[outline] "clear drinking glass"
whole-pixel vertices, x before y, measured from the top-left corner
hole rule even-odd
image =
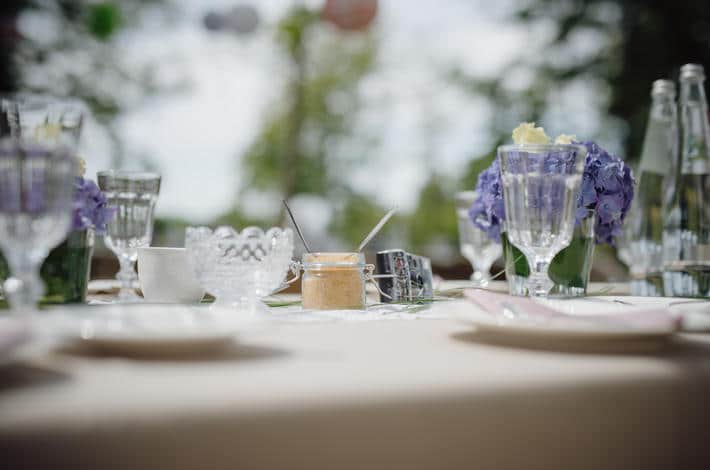
[[[548,267],[554,256],[571,242],[575,224],[575,210],[581,184],[586,148],[580,145],[507,145],[498,148],[506,214],[506,230],[509,241],[519,248],[527,258],[531,271],[528,280],[528,291],[531,296],[546,296],[553,284],[548,275]]]
[[[32,312],[45,288],[39,276],[39,267],[50,251],[66,237],[71,225],[72,201],[76,163],[69,147],[13,138],[0,139],[0,246],[8,262],[12,276],[4,282],[4,292],[14,312]]]
[[[134,289],[137,278],[135,267],[139,247],[149,246],[152,238],[153,226],[153,212],[159,193],[161,179],[159,175],[154,173],[110,170],[97,173],[98,183],[101,190],[105,193],[110,207],[116,208],[116,214],[108,224],[104,239],[108,248],[112,250],[117,257],[120,265],[120,269],[116,277],[122,283],[118,298],[121,303],[140,300]]]
[[[502,248],[500,244],[490,240],[486,233],[474,225],[469,215],[469,210],[477,196],[475,191],[457,192],[455,196],[458,227],[460,253],[467,259],[474,269],[471,279],[476,287],[486,287],[490,280],[490,269],[492,265],[502,254]]]

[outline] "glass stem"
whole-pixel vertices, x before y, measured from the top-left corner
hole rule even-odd
[[[484,288],[488,286],[490,279],[490,271],[491,263],[486,266],[474,266],[474,272],[470,278],[473,283],[474,287]]]
[[[533,297],[546,297],[553,285],[553,284],[548,275],[549,262],[544,260],[534,259],[529,263],[532,269],[527,282],[528,286],[529,295]]]
[[[129,257],[119,256],[118,258],[120,266],[120,269],[115,278],[120,281],[121,285],[119,293],[119,299],[132,299],[137,297],[137,296],[134,290],[134,284],[137,277],[134,266],[136,262]]]
[[[39,275],[39,266],[40,262],[23,256],[9,256],[8,262],[12,276],[7,279],[4,284],[3,289],[6,296],[12,309],[16,313],[29,313],[35,311],[38,303],[44,292],[44,285]],[[38,258],[43,260],[44,256]]]

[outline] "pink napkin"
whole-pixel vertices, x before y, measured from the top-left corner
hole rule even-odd
[[[532,298],[515,296],[478,289],[469,289],[464,292],[465,297],[494,318],[501,320],[537,323],[552,326],[570,327],[579,326],[617,327],[623,329],[677,330],[681,323],[681,316],[667,309],[635,307],[621,310],[618,307],[607,313],[576,315],[566,313],[547,306]],[[581,299],[570,299],[569,302],[581,302]]]

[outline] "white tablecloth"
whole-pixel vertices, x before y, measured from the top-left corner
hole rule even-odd
[[[450,318],[382,321],[285,323],[245,337],[231,350],[216,357],[187,360],[147,360],[89,356],[63,351],[31,351],[18,363],[0,366],[0,468],[5,469],[305,469],[577,469],[627,469],[710,468],[710,335],[684,335],[658,350],[638,350],[624,354],[586,351],[559,352],[540,344],[514,345],[476,333],[472,327]],[[442,301],[433,306],[441,315],[452,305]]]

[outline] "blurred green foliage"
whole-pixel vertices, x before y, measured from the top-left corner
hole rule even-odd
[[[528,28],[541,24],[551,24],[554,33],[542,48],[543,56],[523,54],[510,62],[501,73],[494,77],[473,76],[457,68],[450,72],[451,80],[478,97],[486,97],[497,111],[490,124],[492,136],[508,139],[511,126],[521,121],[539,121],[553,96],[567,84],[580,79],[587,83],[604,83],[608,88],[608,99],[600,95],[598,105],[612,126],[627,126],[622,134],[626,159],[635,160],[640,154],[650,102],[651,83],[658,78],[677,79],[679,67],[690,61],[710,67],[710,11],[707,0],[655,0],[527,0],[520,2],[510,21]],[[513,89],[501,78],[518,73],[524,69],[531,70],[532,83],[522,89]],[[581,54],[573,48],[575,42],[593,46],[590,53]]]
[[[500,141],[493,146],[489,152],[471,160],[468,163],[458,185],[463,190],[473,190],[477,183],[478,175],[492,164],[496,157],[496,148],[504,142]]]
[[[495,76],[476,75],[456,67],[441,72],[475,99],[485,98],[494,110],[488,126],[493,146],[482,154],[471,155],[468,163],[454,179],[432,174],[420,193],[411,195],[418,201],[413,215],[398,215],[386,228],[401,238],[403,247],[426,253],[437,243],[455,247],[456,231],[453,192],[473,188],[479,173],[492,162],[496,145],[509,139],[509,132],[519,121],[542,119],[552,98],[566,85],[576,81],[596,86],[602,83],[598,104],[604,124],[620,129],[626,156],[631,160],[639,154],[649,105],[649,91],[652,81],[661,77],[676,78],[678,67],[689,60],[710,66],[710,9],[706,0],[520,0],[508,21],[532,32],[540,24],[552,32],[541,54],[529,55],[525,49]],[[273,104],[251,146],[238,159],[241,180],[254,191],[277,192],[287,199],[303,193],[323,196],[336,209],[329,229],[349,246],[356,245],[387,208],[349,184],[348,175],[364,162],[376,136],[354,135],[361,106],[359,86],[375,65],[380,37],[377,31],[343,34],[322,21],[319,10],[298,5],[287,12],[273,31],[285,59],[288,81],[277,102]],[[5,0],[0,3],[0,18],[6,26],[0,32],[0,93],[23,88],[79,97],[89,104],[95,117],[112,135],[114,165],[120,167],[125,156],[114,122],[131,104],[164,90],[155,79],[152,68],[123,63],[116,45],[121,33],[130,29],[145,10],[156,5],[169,9],[170,3],[164,0],[121,0],[88,2],[83,0]],[[55,42],[45,43],[20,36],[14,27],[18,14],[38,10],[52,13],[62,34]],[[283,222],[247,216],[239,203],[243,194],[237,194],[234,208],[214,221],[239,226]],[[156,235],[180,232],[186,222],[175,219],[156,222]],[[86,69],[57,69],[58,58],[71,58],[75,54],[88,64]],[[51,71],[46,81],[28,80],[25,68],[28,64]],[[529,71],[530,81],[525,87],[513,87],[504,79],[523,70]],[[572,44],[581,41],[591,53],[575,54]]]
[[[343,248],[354,250],[364,238],[367,233],[373,228],[384,214],[386,209],[381,207],[372,201],[372,199],[364,195],[352,192],[348,195],[342,197],[344,204],[336,211],[329,227],[331,232],[339,234],[344,244]],[[390,229],[386,225],[382,233],[387,233]]]
[[[453,186],[451,182],[435,174],[427,183],[420,193],[417,207],[409,222],[409,239],[412,249],[417,250],[426,249],[431,242],[444,243],[449,246],[457,244],[457,222],[455,209],[452,203],[450,188]]]
[[[96,37],[102,40],[106,40],[110,37],[120,28],[122,20],[121,8],[114,2],[104,2],[96,4],[89,5],[86,17],[86,22],[88,30]]]
[[[116,46],[121,32],[129,31],[148,8],[159,7],[166,15],[171,6],[167,0],[120,0],[92,2],[81,0],[3,0],[0,4],[0,30],[0,94],[19,90],[79,98],[87,104],[94,118],[106,131],[111,143],[112,166],[121,168],[127,156],[116,128],[116,119],[123,111],[148,96],[169,91],[158,82],[155,65],[149,64],[137,64],[126,61]],[[56,36],[49,40],[22,35],[18,28],[18,17],[37,14],[50,18],[54,25],[46,30]],[[150,162],[142,162],[145,167]]]
[[[348,185],[348,171],[363,162],[364,154],[353,156],[339,150],[346,147],[343,143],[354,138],[355,121],[361,105],[357,86],[372,68],[377,52],[377,38],[374,32],[351,35],[340,34],[321,21],[318,12],[301,7],[295,7],[278,23],[276,39],[287,59],[289,79],[278,103],[274,104],[259,133],[240,160],[239,170],[249,184],[243,190],[277,191],[285,200],[300,194],[311,194],[325,197],[338,210],[329,228],[345,243],[356,244],[368,229],[363,227],[373,226],[385,211],[368,197]],[[243,217],[241,208],[237,206],[231,211],[221,217],[219,221],[256,221]],[[265,225],[282,222],[269,219],[258,221]]]

